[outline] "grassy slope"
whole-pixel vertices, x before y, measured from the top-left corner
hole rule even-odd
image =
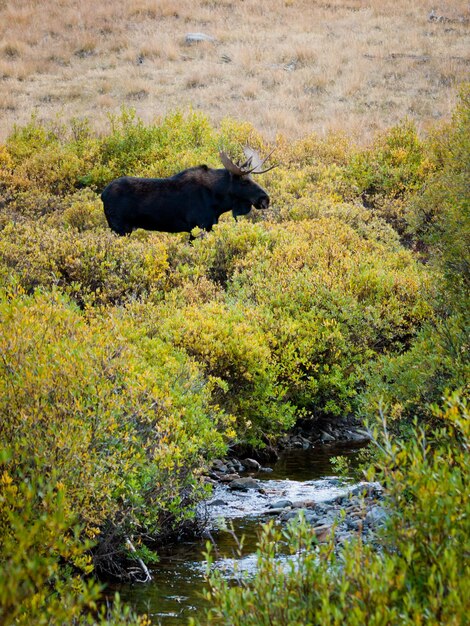
[[[33,111],[46,120],[93,114],[95,123],[102,128],[107,113],[118,110],[122,104],[133,106],[147,122],[177,107],[190,105],[203,110],[216,122],[228,114],[251,122],[269,138],[279,133],[293,137],[336,128],[356,133],[362,140],[408,115],[423,125],[447,115],[455,103],[456,86],[468,76],[470,12],[466,0],[441,1],[438,8],[433,0],[390,0],[312,2],[308,0],[270,0],[268,10],[257,0],[241,2],[198,0],[136,0],[126,3],[107,0],[98,4],[85,0],[78,4],[69,0],[40,2],[32,0],[20,3],[0,1],[0,137],[6,138],[14,123],[27,121]],[[217,41],[188,47],[184,36],[190,32],[205,32]],[[429,20],[431,9],[443,20]]]

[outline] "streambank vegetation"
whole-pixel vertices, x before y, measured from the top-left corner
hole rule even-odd
[[[137,231],[125,238],[116,237],[106,226],[99,193],[109,181],[121,175],[165,176],[201,162],[215,167],[221,146],[236,157],[246,143],[266,154],[271,147],[251,125],[225,118],[216,129],[205,116],[193,111],[173,113],[153,124],[144,124],[130,109],[110,118],[108,131],[98,135],[87,121],[75,120],[60,126],[35,120],[14,130],[0,148],[0,433],[1,440],[0,549],[0,616],[3,623],[146,623],[116,602],[112,609],[99,609],[100,588],[94,575],[125,577],[136,567],[129,543],[146,564],[158,558],[158,543],[181,534],[193,524],[194,504],[208,493],[202,477],[210,461],[238,442],[256,449],[272,444],[300,419],[310,426],[332,417],[357,415],[384,432],[379,415],[387,417],[386,441],[372,463],[390,495],[391,520],[381,553],[355,543],[337,569],[329,567],[330,550],[308,561],[305,577],[294,575],[284,584],[285,571],[272,576],[269,561],[255,582],[231,591],[219,579],[211,582],[214,623],[393,623],[464,623],[468,599],[468,501],[464,487],[468,478],[468,352],[470,91],[464,90],[451,122],[422,137],[408,120],[381,134],[367,147],[357,146],[340,134],[278,140],[279,167],[265,174],[264,184],[272,199],[271,208],[234,220],[227,213],[212,232],[189,245],[187,236]],[[291,614],[270,613],[269,605],[250,622],[242,612],[269,582],[300,600]],[[314,540],[299,533],[299,541],[310,548]],[[375,571],[385,573],[374,586],[370,583]]]

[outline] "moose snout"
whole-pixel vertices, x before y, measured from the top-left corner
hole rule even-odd
[[[268,208],[270,203],[270,199],[268,195],[267,194],[263,194],[258,200],[255,204],[256,209],[260,210]]]

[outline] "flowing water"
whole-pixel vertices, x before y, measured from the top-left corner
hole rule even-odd
[[[259,473],[255,477],[263,482],[263,493],[252,490],[246,493],[231,492],[224,486],[217,486],[206,510],[212,521],[212,536],[217,546],[215,565],[230,576],[235,560],[239,571],[253,572],[256,565],[256,546],[260,524],[268,519],[265,514],[269,504],[281,499],[325,501],[351,488],[354,482],[335,479],[332,458],[336,456],[348,456],[353,468],[361,446],[337,445],[301,450],[291,450],[284,452],[271,473]],[[186,624],[190,616],[200,616],[206,603],[202,596],[206,566],[204,555],[207,539],[179,542],[159,552],[160,561],[152,570],[153,581],[147,584],[121,585],[113,589],[119,591],[122,599],[140,613],[147,613],[154,624],[169,626]],[[225,530],[217,530],[218,520],[223,517],[233,529],[236,537],[244,536],[243,550],[240,556],[233,533]]]

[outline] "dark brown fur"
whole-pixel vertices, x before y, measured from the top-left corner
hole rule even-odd
[[[119,235],[126,235],[138,228],[172,233],[185,232],[191,233],[193,228],[197,227],[210,232],[224,212],[232,211],[235,218],[239,215],[247,214],[253,205],[258,209],[266,209],[269,205],[269,197],[264,189],[251,179],[249,175],[236,175],[226,169],[214,169],[201,165],[183,171],[169,178],[157,179],[124,177],[114,180],[106,187],[101,196],[107,221],[111,229]]]

